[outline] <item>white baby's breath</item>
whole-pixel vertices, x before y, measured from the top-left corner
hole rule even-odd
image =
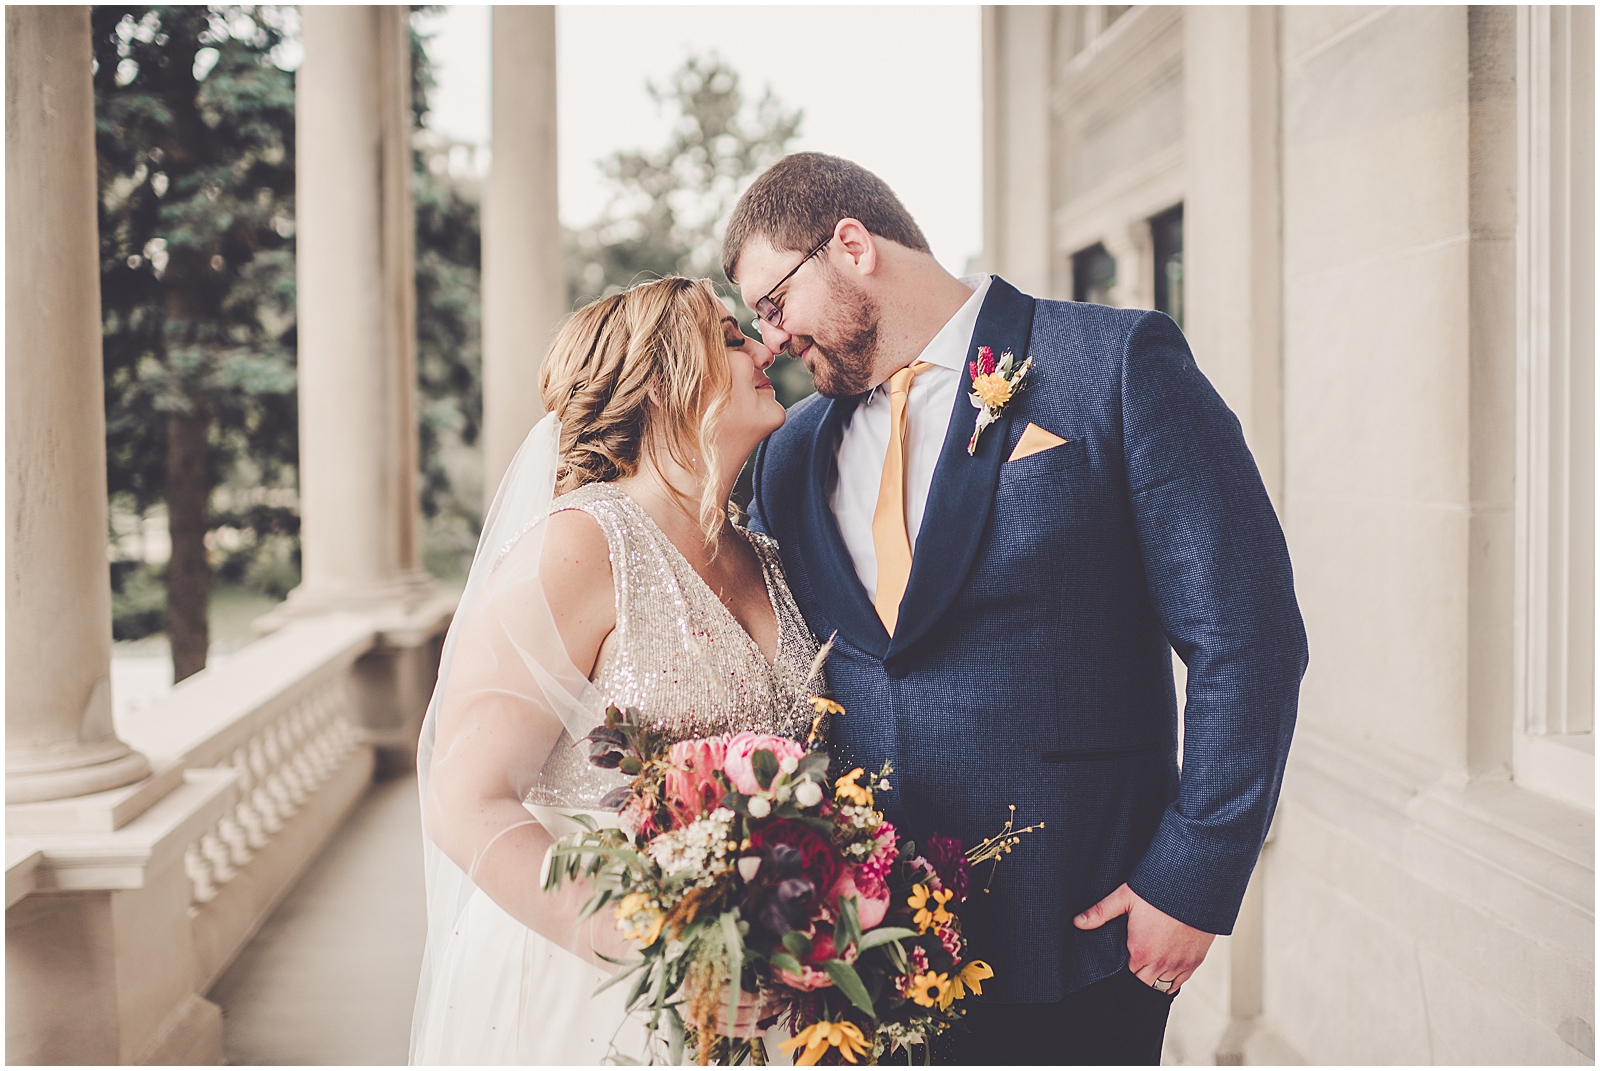
[[[645,849],[650,858],[667,876],[689,870],[701,875],[695,884],[710,884],[722,870],[735,814],[727,808],[719,808],[681,829],[663,833],[648,843]]]

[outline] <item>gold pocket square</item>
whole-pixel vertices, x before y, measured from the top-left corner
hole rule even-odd
[[[1032,455],[1064,444],[1066,440],[1030,422],[1022,434],[1007,461],[1016,461]]]

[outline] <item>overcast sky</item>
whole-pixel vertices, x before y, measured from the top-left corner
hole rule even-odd
[[[800,133],[791,148],[824,151],[852,159],[880,175],[894,188],[925,231],[940,263],[958,274],[981,246],[981,156],[980,14],[976,6],[910,7],[640,7],[558,6],[557,19],[560,196],[562,221],[574,226],[590,222],[604,207],[608,191],[596,163],[617,149],[656,149],[665,143],[671,125],[644,93],[647,78],[662,84],[688,54],[715,51],[738,70],[748,99],[757,99],[769,84],[786,106],[805,111]],[[430,124],[448,136],[479,144],[488,142],[489,7],[451,6],[432,23],[438,28],[430,47],[439,80]]]

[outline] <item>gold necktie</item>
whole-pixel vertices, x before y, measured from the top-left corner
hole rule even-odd
[[[890,636],[894,634],[900,604],[907,586],[912,564],[912,550],[907,527],[905,485],[905,451],[908,426],[907,404],[912,382],[917,375],[933,365],[919,360],[890,377],[890,433],[872,526],[874,549],[877,561],[877,579],[874,601],[876,610]]]

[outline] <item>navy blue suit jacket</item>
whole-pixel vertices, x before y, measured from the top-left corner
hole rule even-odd
[[[1125,917],[1094,931],[1077,931],[1071,918],[1125,882],[1155,907],[1203,931],[1229,933],[1275,808],[1307,656],[1285,541],[1238,422],[1198,368],[1178,327],[1163,314],[1030,298],[996,277],[982,308],[971,344],[1034,357],[1026,386],[982,436],[975,457],[965,452],[976,418],[966,372],[933,479],[895,636],[887,635],[854,568],[829,505],[839,429],[856,400],[807,399],[757,452],[752,525],[777,539],[797,603],[819,638],[838,633],[827,682],[848,713],[833,721],[833,743],[847,766],[894,763],[893,789],[879,800],[904,836],[955,835],[970,845],[998,831],[1014,803],[1018,825],[1045,822],[991,873],[981,867],[961,917],[973,954],[995,967],[983,998],[1009,1003],[1046,1002],[1119,971],[1127,959]],[[1172,649],[1188,666],[1183,768],[1179,778]],[[1017,461],[1006,460],[1030,421],[1067,441]]]

